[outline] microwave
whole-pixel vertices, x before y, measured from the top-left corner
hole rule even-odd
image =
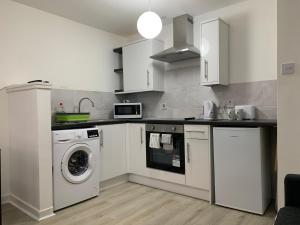
[[[142,118],[142,103],[115,103],[114,106],[114,117],[115,119],[122,118]]]

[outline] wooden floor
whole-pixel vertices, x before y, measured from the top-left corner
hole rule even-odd
[[[66,209],[57,212],[55,216],[40,222],[36,222],[9,204],[5,205],[3,210],[4,216],[4,225],[102,225],[183,225],[273,225],[275,212],[269,209],[265,216],[259,216],[216,206],[210,206],[207,202],[184,196],[131,183],[126,183],[105,191],[98,197]]]

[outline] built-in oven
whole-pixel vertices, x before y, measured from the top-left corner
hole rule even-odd
[[[172,172],[181,174],[185,174],[184,136],[184,129],[183,125],[157,124],[146,124],[146,157],[147,167],[150,168]]]
[[[114,106],[114,117],[115,119],[122,118],[142,118],[142,103],[115,103]]]

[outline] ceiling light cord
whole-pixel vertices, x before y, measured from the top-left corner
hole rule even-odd
[[[148,3],[148,11],[151,11],[151,0],[149,0]]]

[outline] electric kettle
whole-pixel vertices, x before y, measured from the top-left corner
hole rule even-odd
[[[208,119],[206,120],[214,119],[215,117],[215,105],[213,101],[209,100],[208,101],[204,101],[203,104],[203,119]]]

